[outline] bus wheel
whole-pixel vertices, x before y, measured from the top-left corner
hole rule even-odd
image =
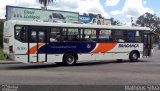
[[[70,66],[76,64],[77,58],[76,60],[76,56],[72,53],[67,53],[69,54],[65,54],[63,58],[63,63],[66,65]]]
[[[130,53],[129,58],[131,62],[135,62],[138,61],[138,54],[137,53],[133,51],[133,52]]]

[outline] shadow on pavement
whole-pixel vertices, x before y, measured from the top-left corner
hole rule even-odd
[[[90,62],[85,62],[77,63],[76,65],[72,66],[65,66],[61,64],[48,64],[50,63],[46,64],[13,64],[8,67],[6,67],[6,69],[13,70],[19,70],[23,69],[21,70],[26,69],[42,69],[47,68],[62,67],[69,67],[84,66],[94,66],[99,65],[114,64],[118,64],[129,63],[130,64],[134,63],[138,63],[151,62],[147,60],[148,61],[144,60],[141,60],[137,62],[131,62],[127,60],[121,61],[117,61],[113,60],[111,61],[100,61],[102,62],[98,61]]]
[[[92,62],[85,62],[76,64],[75,66],[87,66],[98,65],[111,64],[120,64],[123,63],[121,64],[126,63],[130,63],[130,64],[134,63],[138,63],[151,62],[147,60],[140,60],[136,62],[130,62],[129,60],[117,61],[113,60],[111,61],[104,61],[98,62],[100,61]]]
[[[6,68],[10,70],[15,70],[28,69],[38,69],[45,68],[58,67],[58,65],[54,64],[22,64],[14,65],[14,64],[9,67]]]

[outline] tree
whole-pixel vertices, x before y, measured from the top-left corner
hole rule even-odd
[[[143,27],[150,27],[152,29],[154,36],[153,35],[154,41],[154,42],[158,42],[160,34],[160,18],[155,15],[148,13],[146,13],[144,14],[139,17],[138,18],[136,22],[136,24],[137,24]]]
[[[47,5],[55,0],[39,0],[39,3],[44,5],[44,9],[47,9]]]
[[[97,14],[98,17],[102,19],[104,19],[104,18],[101,14]]]
[[[149,27],[154,31],[160,31],[159,28],[160,30],[160,18],[155,15],[148,13],[146,13],[144,14],[139,17],[138,18],[136,22],[137,24],[143,27]]]
[[[3,47],[3,27],[4,21],[0,20],[0,47]]]
[[[83,13],[83,16],[88,16],[88,14],[87,13]]]
[[[111,25],[119,25],[121,23],[117,20],[114,20],[114,18],[111,18]]]
[[[88,16],[92,17],[96,17],[97,15],[98,14],[88,13]]]

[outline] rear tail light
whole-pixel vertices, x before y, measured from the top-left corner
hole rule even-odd
[[[9,38],[4,38],[4,43],[9,43]]]

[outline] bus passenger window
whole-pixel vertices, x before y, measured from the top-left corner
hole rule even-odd
[[[57,42],[57,39],[56,38],[52,36],[51,38],[50,36],[50,42]]]
[[[79,36],[79,32],[77,28],[67,28],[69,29],[63,28],[62,35],[62,40],[65,41],[79,41],[80,37]]]
[[[135,42],[142,42],[142,33],[140,31],[136,31],[135,38]]]
[[[111,31],[112,30],[99,30],[99,37],[98,38],[99,42],[108,42],[112,40]]]
[[[134,43],[135,41],[135,33],[137,32],[130,30],[115,30],[114,36],[116,40],[115,42],[121,42]]]
[[[63,28],[62,31],[62,41],[68,41],[68,35],[67,37],[68,32],[66,28]]]
[[[79,33],[77,28],[69,28],[68,31],[68,40],[71,41],[79,41]]]
[[[130,43],[135,42],[135,32],[133,31],[127,31],[127,37],[128,41],[125,41]]]
[[[31,31],[31,42],[36,42],[36,31]]]
[[[121,39],[123,38],[117,37],[116,40],[118,42],[125,42],[125,40]]]
[[[119,30],[115,30],[114,34],[115,42],[125,42],[124,37],[124,31],[122,30],[123,31]]]
[[[16,39],[22,42],[27,42],[27,39],[26,30],[24,26],[16,26],[15,29],[15,39]]]
[[[45,33],[41,31],[38,33],[39,38],[39,42],[43,43],[44,41],[45,43]]]
[[[84,41],[95,42],[97,38],[96,31],[97,30],[91,29],[84,29],[84,34],[82,34],[82,40]]]
[[[60,28],[51,28],[51,29],[49,37],[49,41],[52,42],[57,42],[61,40],[61,38],[60,34],[61,30]]]

